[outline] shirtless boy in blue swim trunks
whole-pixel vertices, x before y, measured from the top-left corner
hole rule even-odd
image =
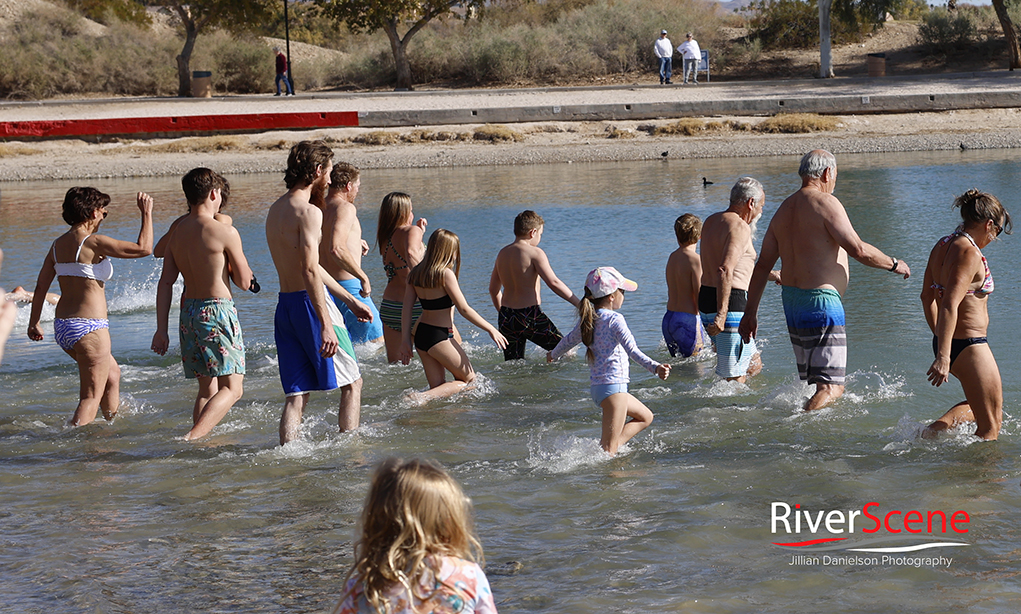
[[[704,328],[698,309],[698,298],[702,274],[700,257],[695,248],[701,235],[702,223],[698,216],[688,213],[677,218],[674,228],[679,248],[669,256],[666,268],[666,277],[668,292],[667,310],[662,321],[662,332],[671,356],[691,357],[700,353],[703,348],[711,346],[711,340]]]
[[[344,318],[346,328],[353,344],[383,343],[383,330],[379,312],[370,297],[371,291],[370,279],[361,267],[361,259],[368,251],[368,243],[362,239],[361,227],[354,202],[358,195],[361,183],[359,169],[345,162],[337,162],[332,169],[330,177],[330,187],[323,207],[323,233],[319,256],[323,268],[353,296],[367,306],[373,314],[370,321],[360,321],[347,305],[335,297],[333,299]]]
[[[579,299],[555,274],[544,251],[538,247],[544,230],[544,220],[540,215],[529,209],[517,215],[514,221],[515,241],[499,251],[492,273],[489,290],[494,305],[498,312],[498,328],[508,341],[504,352],[505,360],[523,359],[528,340],[549,351],[556,347],[562,337],[561,333],[540,307],[541,300],[539,283],[541,279],[560,297],[577,307]]]
[[[157,329],[152,342],[152,350],[161,355],[167,352],[169,344],[168,323],[174,285],[179,275],[183,275],[185,283],[179,319],[179,333],[184,374],[188,379],[197,379],[199,386],[193,409],[193,426],[184,439],[191,440],[203,437],[214,428],[241,397],[246,369],[244,340],[231,293],[230,280],[243,290],[249,290],[254,277],[243,252],[241,237],[236,229],[215,219],[230,186],[223,177],[208,168],[195,168],[183,177],[182,184],[189,206],[189,213],[178,220],[166,240],[162,273],[157,290]]]
[[[354,430],[359,424],[362,379],[343,318],[333,301],[326,297],[327,290],[342,300],[362,322],[372,319],[371,311],[342,287],[319,265],[319,254],[324,214],[315,203],[324,203],[330,180],[334,152],[322,141],[303,141],[291,148],[284,181],[289,190],[270,207],[266,221],[267,243],[278,275],[280,291],[275,317],[275,337],[281,381],[286,397],[280,428],[280,444],[285,444],[299,437],[303,413],[311,391],[341,389],[338,423],[340,431]]]

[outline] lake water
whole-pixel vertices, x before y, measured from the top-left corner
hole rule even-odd
[[[486,334],[458,319],[482,384],[469,394],[417,408],[401,402],[405,391],[426,386],[421,366],[389,366],[378,352],[363,347],[363,428],[352,434],[335,433],[338,392],[313,394],[302,440],[282,448],[275,445],[282,402],[271,328],[277,286],[264,239],[264,210],[283,190],[281,176],[233,176],[230,208],[264,292],[236,296],[249,352],[245,396],[209,437],[195,444],[179,440],[189,427],[194,385],[181,376],[176,339],[167,358],[150,353],[158,261],[117,261],[108,288],[114,354],[123,366],[123,405],[117,421],[72,430],[64,426],[76,403],[79,378],[72,362],[51,340],[52,307],[44,315],[47,342],[31,344],[24,335],[29,309],[22,307],[0,376],[0,562],[5,612],[322,612],[333,606],[351,561],[351,544],[372,466],[389,455],[433,457],[447,466],[472,498],[497,604],[503,612],[1015,612],[1021,602],[1018,455],[1021,352],[1011,342],[1019,323],[1019,238],[1005,236],[985,250],[997,283],[990,304],[990,342],[1004,377],[1005,421],[998,443],[976,443],[966,427],[936,442],[917,439],[918,428],[964,397],[956,380],[937,390],[924,379],[933,354],[918,298],[925,259],[935,240],[956,227],[953,197],[974,186],[998,195],[1009,210],[1021,216],[1016,151],[970,152],[841,156],[837,192],[862,238],[912,266],[910,281],[853,263],[846,301],[849,343],[847,394],[831,408],[808,416],[798,410],[808,390],[798,381],[776,286],[768,286],[759,317],[764,372],[746,386],[714,380],[711,360],[680,360],[665,383],[632,364],[632,391],[657,414],[654,424],[611,460],[598,450],[600,412],[590,404],[584,359],[548,365],[534,346],[525,361],[507,364]],[[476,310],[495,323],[486,287],[496,251],[512,239],[512,217],[529,207],[547,220],[542,244],[559,276],[579,292],[591,267],[612,264],[640,284],[621,309],[642,348],[659,361],[670,360],[658,332],[666,298],[663,265],[676,244],[671,223],[684,211],[704,217],[725,207],[731,184],[742,174],[758,177],[768,192],[760,236],[780,201],[799,186],[795,157],[452,169],[364,171],[359,205],[365,238],[372,243],[379,200],[390,190],[407,191],[431,230],[448,227],[462,238],[461,287]],[[771,533],[771,502],[784,502],[808,511],[858,510],[873,501],[872,513],[966,510],[969,532],[947,534],[970,545],[923,550],[912,555],[953,558],[949,566],[880,564],[792,565],[792,550],[771,545],[832,535]],[[2,285],[32,285],[49,243],[64,230],[59,204],[70,182],[0,184],[0,246],[5,250]],[[157,236],[185,209],[178,178],[89,181],[114,197],[103,233],[128,240],[137,236],[136,190],[155,195]],[[566,333],[574,324],[573,309],[546,288],[544,308]],[[364,259],[378,297],[385,282],[376,250]],[[869,539],[861,519],[849,543]]]

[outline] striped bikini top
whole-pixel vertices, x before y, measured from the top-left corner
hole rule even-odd
[[[958,236],[964,236],[979,252],[983,264],[984,272],[984,279],[981,287],[977,290],[968,290],[966,294],[982,297],[989,295],[994,291],[994,282],[985,257],[984,256],[974,240],[963,228],[958,228],[955,232],[941,239],[940,244],[945,245]],[[931,288],[936,290],[942,299],[944,288],[941,284],[933,283]]]
[[[79,256],[87,236],[79,246],[75,256],[75,261],[67,263],[56,262],[55,241],[51,249],[53,253],[55,270],[58,277],[68,276],[71,277],[81,277],[105,282],[111,279],[113,275],[113,268],[111,259],[104,257],[99,263],[81,263],[77,262]]]

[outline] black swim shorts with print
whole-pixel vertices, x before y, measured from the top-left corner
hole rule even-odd
[[[501,307],[498,319],[498,326],[500,331],[507,339],[508,344],[504,351],[505,360],[523,359],[528,339],[548,351],[554,349],[562,338],[561,333],[538,305],[518,309],[513,309],[506,307]]]

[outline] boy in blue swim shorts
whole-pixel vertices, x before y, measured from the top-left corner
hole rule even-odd
[[[351,295],[371,310],[371,319],[363,321],[340,299],[333,297],[333,301],[343,317],[347,332],[354,344],[383,343],[383,330],[379,312],[370,298],[371,288],[369,278],[361,266],[361,259],[368,251],[368,244],[361,237],[362,230],[354,203],[360,189],[360,170],[346,162],[337,162],[332,168],[330,175],[330,187],[322,208],[323,216],[323,234],[319,249],[319,260],[324,269]]]
[[[674,228],[679,248],[670,255],[666,267],[666,276],[668,292],[667,310],[662,321],[662,332],[671,356],[691,357],[700,353],[702,349],[711,345],[711,340],[706,331],[698,313],[698,293],[701,281],[702,271],[700,258],[695,248],[701,235],[702,223],[698,216],[688,213],[681,216],[675,221]]]
[[[245,346],[228,279],[243,290],[250,289],[254,277],[243,252],[240,235],[234,227],[215,219],[229,192],[229,185],[223,177],[207,168],[195,168],[181,180],[189,206],[189,213],[178,220],[166,239],[163,268],[157,291],[157,331],[153,338],[152,350],[163,356],[169,347],[168,323],[174,285],[179,275],[184,276],[185,288],[181,303],[179,326],[182,361],[185,377],[198,380],[198,391],[193,409],[193,426],[184,438],[190,440],[205,436],[218,424],[241,397],[245,370]]]

